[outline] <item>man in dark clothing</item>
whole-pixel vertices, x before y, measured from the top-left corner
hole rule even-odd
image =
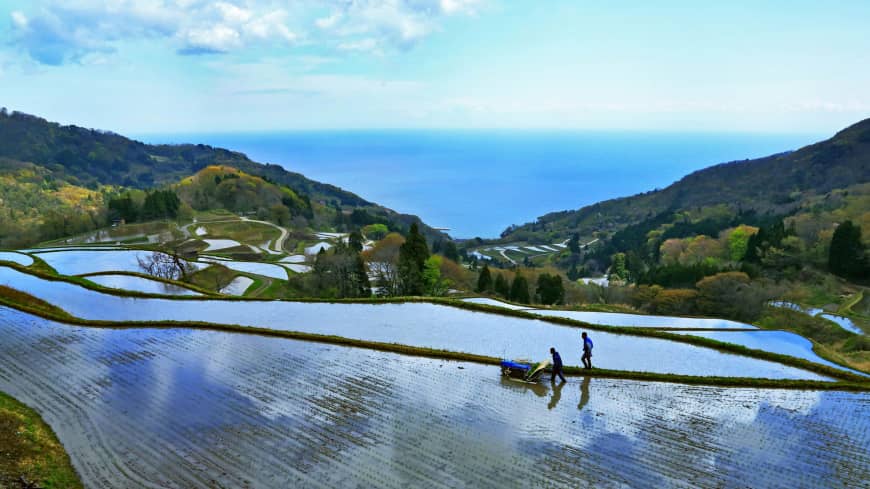
[[[582,332],[581,336],[583,340],[583,354],[581,359],[585,369],[591,369],[592,365],[591,361],[593,345],[592,340],[588,336],[586,332]]]
[[[552,355],[552,364],[553,362],[551,377],[551,382],[554,382],[557,374],[563,383],[566,381],[562,372],[563,365],[561,357],[559,353],[554,349],[556,348],[550,347],[550,352]]]

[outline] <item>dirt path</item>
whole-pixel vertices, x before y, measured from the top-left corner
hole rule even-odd
[[[274,241],[273,247],[273,251],[284,253],[284,245],[289,235],[289,231],[285,228],[270,222],[258,220],[251,219],[244,217],[241,218],[242,221],[259,223],[267,225],[275,228],[279,230],[281,234],[278,239]]]

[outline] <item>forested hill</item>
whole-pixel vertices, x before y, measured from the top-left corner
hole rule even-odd
[[[758,214],[785,215],[793,212],[811,197],[824,194],[832,190],[870,181],[870,118],[843,130],[830,139],[794,151],[751,160],[738,161],[716,165],[693,173],[664,189],[598,203],[577,210],[550,213],[539,218],[534,222],[508,228],[502,235],[505,240],[550,242],[566,239],[576,233],[587,238],[597,232],[611,233],[626,226],[663,215],[715,206],[726,206],[736,213],[751,211]]]
[[[444,235],[426,226],[415,216],[401,214],[373,203],[338,187],[309,179],[298,173],[291,172],[278,165],[256,163],[241,153],[199,144],[165,145],[148,145],[111,132],[83,128],[73,125],[65,126],[28,114],[0,109],[0,164],[20,170],[22,164],[36,164],[55,187],[59,183],[94,190],[107,185],[145,190],[173,184],[210,166],[232,167],[286,187],[320,205],[339,211],[365,210],[376,219],[385,219],[406,227],[413,222],[421,223],[421,232],[431,237]]]

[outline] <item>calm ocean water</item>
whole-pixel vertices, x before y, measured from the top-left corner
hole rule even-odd
[[[301,132],[145,135],[138,138],[150,143],[202,143],[244,152],[255,161],[275,163],[314,179],[336,185],[395,210],[419,215],[430,225],[450,228],[453,237],[495,237],[509,225],[524,223],[551,211],[575,209],[595,202],[665,187],[690,172],[722,162],[763,156],[793,149],[823,139],[824,135],[596,132],[487,131],[309,131]]]

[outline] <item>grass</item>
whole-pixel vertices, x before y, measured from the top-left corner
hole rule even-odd
[[[204,269],[196,272],[189,277],[189,283],[196,287],[196,289],[208,291],[209,294],[219,293],[222,288],[227,286],[239,273],[231,269],[219,264],[212,264]]]
[[[6,394],[0,392],[0,487],[79,488],[83,487],[64,449],[51,429],[35,411]]]
[[[17,295],[6,297],[0,289],[0,304],[7,306],[57,322],[100,328],[154,328],[158,329],[179,328],[208,330],[276,337],[343,345],[415,356],[447,359],[497,365],[501,359],[482,355],[398,344],[347,338],[339,336],[251,327],[231,324],[219,324],[197,321],[137,321],[121,322],[89,320],[71,316],[59,309],[51,310],[32,306],[40,300],[21,292],[15,291]],[[750,349],[737,345],[723,344],[739,348],[748,356],[766,356],[775,361],[838,379],[833,382],[797,380],[693,376],[670,374],[595,369],[591,371],[567,366],[564,373],[574,375],[588,375],[615,378],[736,387],[764,387],[777,388],[870,391],[870,379],[798,358]]]
[[[232,239],[243,243],[252,244],[258,246],[268,241],[274,241],[280,237],[280,231],[274,227],[261,223],[246,221],[238,221],[236,222],[229,222],[211,223],[206,225],[209,237],[220,237]]]

